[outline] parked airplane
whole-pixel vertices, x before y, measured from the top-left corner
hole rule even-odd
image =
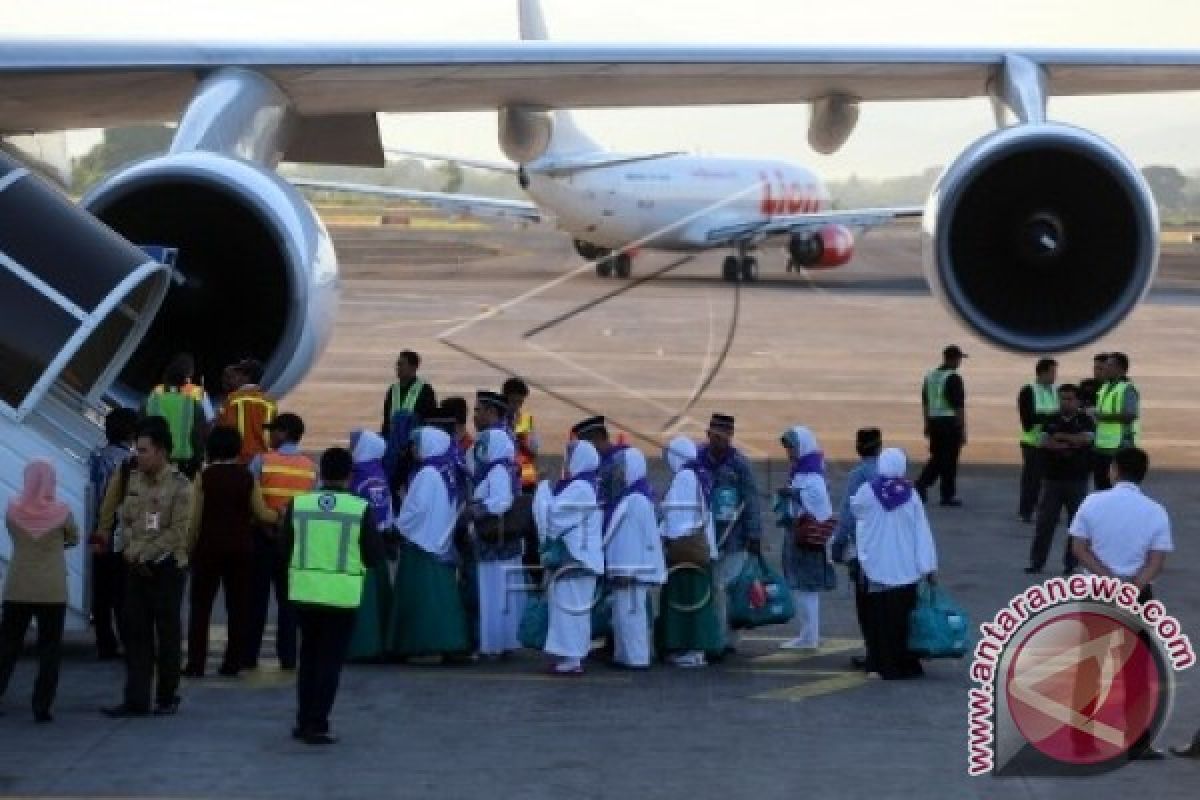
[[[0,36],[0,136],[179,119],[169,153],[122,167],[93,188],[78,206],[4,152],[0,156],[0,505],[14,492],[24,463],[37,456],[56,462],[64,495],[81,521],[91,517],[85,454],[102,438],[96,420],[112,403],[135,399],[154,385],[170,353],[192,351],[206,375],[249,353],[266,362],[265,388],[283,396],[307,374],[328,341],[336,305],[336,257],[328,235],[305,198],[274,171],[281,159],[376,167],[385,163],[375,112],[500,110],[504,143],[515,162],[530,165],[572,135],[563,119],[543,109],[782,103],[810,104],[809,141],[822,153],[838,149],[855,128],[860,103],[991,96],[1003,127],[981,138],[950,164],[924,208],[925,262],[930,284],[960,321],[997,345],[1025,352],[1063,351],[1086,344],[1114,327],[1134,308],[1154,278],[1159,228],[1153,199],[1140,173],[1118,149],[1093,133],[1046,119],[1048,96],[1200,90],[1200,51],[1092,51],[1007,48],[946,48],[518,43],[244,43],[11,39]],[[772,189],[770,219],[825,203],[815,181],[785,176],[781,184],[806,187],[802,193]],[[69,556],[72,623],[86,624],[86,554],[77,549]],[[178,252],[175,266],[160,265],[131,243],[164,245]],[[691,234],[738,239],[708,220]],[[9,539],[0,535],[0,573],[9,554]]]
[[[854,249],[854,229],[866,229],[899,217],[920,217],[922,208],[893,208],[832,211],[829,193],[815,172],[785,161],[693,156],[681,153],[627,154],[609,153],[581,130],[568,110],[554,110],[547,144],[536,151],[523,146],[522,135],[537,121],[527,113],[506,109],[499,112],[499,134],[502,150],[520,166],[411,151],[388,152],[513,175],[532,203],[332,181],[299,179],[293,182],[307,188],[370,194],[416,200],[458,213],[554,220],[559,228],[571,236],[579,257],[594,263],[597,276],[631,277],[634,254],[640,249],[691,252],[730,248],[735,252],[724,260],[722,273],[725,280],[752,282],[760,275],[754,249],[766,242],[783,244],[788,254],[788,268],[833,268],[849,263]],[[539,0],[518,0],[520,38],[526,42],[548,39]]]

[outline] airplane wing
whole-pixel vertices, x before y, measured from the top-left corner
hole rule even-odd
[[[519,168],[514,164],[467,158],[417,151],[413,151],[394,148],[385,148],[385,152],[388,156],[417,159],[423,161],[433,161],[451,163],[464,167],[487,171],[516,175]]]
[[[546,42],[417,44],[308,42],[251,44],[210,42],[33,40],[0,36],[0,134],[173,120],[187,104],[203,77],[224,66],[261,71],[285,92],[302,118],[379,112],[488,110],[516,104],[541,108],[589,108],[810,102],[838,94],[867,102],[984,96],[1008,57],[1021,56],[1044,70],[1049,95],[1090,95],[1200,90],[1200,50],[1090,50],[1007,48],[842,47],[738,45],[617,45]]]
[[[556,177],[561,177],[597,169],[643,162],[683,155],[682,150],[656,153],[626,155],[603,152],[581,154],[565,158],[544,158],[526,165],[526,171]],[[412,151],[386,147],[385,152],[391,156],[409,157],[427,161],[435,161],[455,164],[464,167],[516,175],[521,171],[518,165],[417,151]]]
[[[708,241],[715,247],[748,240],[761,240],[769,237],[799,233],[816,232],[826,225],[835,224],[864,231],[900,219],[921,217],[924,209],[920,207],[885,208],[822,212],[768,217],[760,221],[736,224],[712,229],[707,234]]]
[[[525,202],[469,195],[432,192],[360,183],[289,178],[290,182],[299,187],[311,190],[337,192],[409,200],[422,203],[450,213],[489,218],[517,219],[532,222],[542,222],[546,218],[535,205]]]

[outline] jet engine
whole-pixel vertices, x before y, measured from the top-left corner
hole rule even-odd
[[[929,198],[924,217],[924,265],[931,285],[953,314],[986,339],[1002,347],[1021,352],[1056,352],[1083,346],[1115,327],[1138,303],[1155,277],[1158,251],[1158,217],[1153,197],[1140,172],[1110,143],[1088,131],[1054,122],[1011,127],[992,133],[969,147],[942,175]]]
[[[842,225],[831,224],[823,227],[815,233],[793,234],[788,243],[788,250],[793,264],[804,268],[825,269],[839,267],[849,262],[853,256],[854,246],[854,238],[852,232]]]
[[[506,157],[518,164],[526,164],[534,161],[545,153],[550,146],[555,127],[553,118],[549,113],[521,106],[502,106],[498,113],[498,126],[499,144]]]
[[[336,284],[336,258],[327,231],[307,202],[280,177],[246,161],[205,151],[189,151],[144,160],[116,172],[94,188],[83,200],[83,206],[128,240],[141,245],[164,245],[179,249],[171,288],[145,339],[122,372],[116,390],[141,394],[159,382],[161,371],[173,353],[185,351],[195,354],[199,372],[213,383],[224,366],[249,355],[265,362],[265,384],[277,395],[294,387],[312,366],[332,331]]]

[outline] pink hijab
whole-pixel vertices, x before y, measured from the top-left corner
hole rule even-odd
[[[10,501],[7,512],[8,518],[33,537],[37,538],[63,525],[69,514],[69,507],[56,499],[56,474],[53,466],[45,460],[33,460],[24,469],[24,483],[20,494]]]

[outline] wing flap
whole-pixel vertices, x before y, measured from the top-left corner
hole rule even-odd
[[[307,189],[391,198],[419,202],[447,212],[487,218],[514,219],[540,223],[545,218],[534,204],[519,201],[468,195],[425,191],[360,183],[304,179],[291,177],[289,181],[296,186]]]
[[[705,235],[712,247],[751,239],[755,240],[796,233],[816,232],[826,225],[836,224],[851,228],[866,230],[900,219],[922,217],[923,209],[919,207],[884,208],[821,212],[808,214],[784,215],[767,218],[760,221],[728,225],[711,229]]]

